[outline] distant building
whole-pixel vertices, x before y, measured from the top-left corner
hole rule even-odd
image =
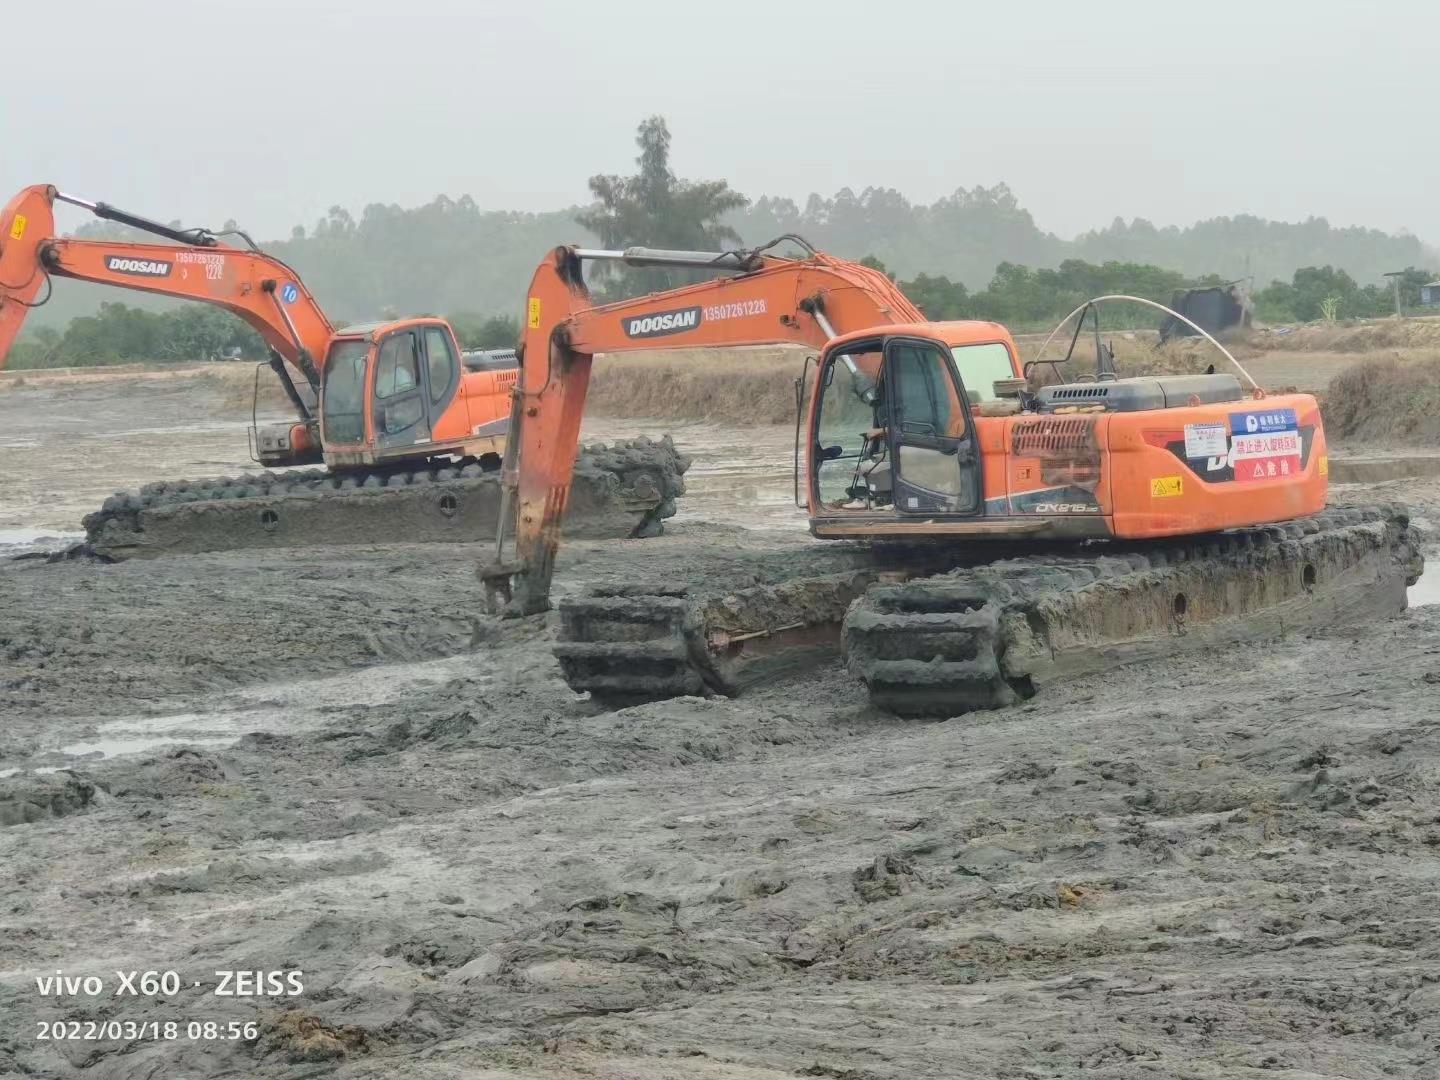
[[[1440,306],[1440,280],[1438,280],[1421,286],[1420,297],[1420,304],[1423,306]]]

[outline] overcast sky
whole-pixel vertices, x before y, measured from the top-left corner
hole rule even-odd
[[[38,181],[163,219],[216,226],[230,216],[262,237],[278,237],[337,203],[356,211],[372,200],[415,206],[439,193],[470,194],[483,208],[548,209],[586,201],[589,174],[631,171],[634,127],[648,113],[664,113],[674,136],[673,165],[686,178],[725,178],[750,197],[889,185],[922,202],[959,188],[1007,182],[1041,227],[1067,237],[1124,215],[1172,225],[1241,211],[1289,221],[1320,214],[1333,222],[1409,231],[1440,245],[1440,139],[1435,138],[1435,59],[1440,50],[1440,1],[1250,0],[1246,2],[871,0],[618,0],[609,4],[522,0],[70,0],[31,11],[6,30],[0,166],[6,191]]]

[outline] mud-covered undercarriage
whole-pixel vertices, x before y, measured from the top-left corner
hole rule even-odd
[[[118,492],[84,520],[87,548],[97,556],[113,559],[247,548],[367,543],[484,541],[494,539],[501,508],[500,461],[494,457],[415,463],[342,472],[313,469],[248,474],[231,478],[152,483],[135,492]],[[690,462],[667,436],[657,441],[645,438],[585,447],[577,458],[564,526],[566,534],[580,539],[654,535],[662,529],[663,519],[673,516]]]
[[[882,547],[856,570],[789,580],[723,594],[702,594],[682,588],[607,587],[562,602],[558,657],[570,687],[612,704],[708,693],[733,695],[794,668],[843,654],[849,672],[864,684],[874,705],[904,715],[953,715],[1011,704],[1058,680],[1094,674],[1116,665],[1212,645],[1274,638],[1316,626],[1386,617],[1406,608],[1406,590],[1424,566],[1419,539],[1401,508],[1332,509],[1297,521],[1165,541],[1095,544],[978,561],[975,546],[943,551],[889,561]]]

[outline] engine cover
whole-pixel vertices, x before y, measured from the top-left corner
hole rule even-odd
[[[1036,395],[1041,412],[1052,412],[1062,407],[1103,405],[1107,411],[1141,411],[1180,407],[1197,401],[1202,404],[1240,401],[1244,396],[1237,377],[1229,374],[1195,374],[1191,375],[1145,376],[1101,381],[1053,385],[1041,388]]]

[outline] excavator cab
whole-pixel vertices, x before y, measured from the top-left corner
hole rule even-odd
[[[820,360],[810,422],[810,491],[812,516],[921,515],[974,516],[983,506],[979,448],[967,393],[950,348],[939,339],[910,332],[849,339],[828,349]]]
[[[362,325],[340,330],[329,345],[322,374],[321,429],[327,462],[333,465],[371,464],[393,457],[413,457],[418,446],[435,443],[434,452],[460,451],[471,430],[462,387],[460,355],[449,326],[441,320],[411,319],[399,322]],[[445,435],[454,431],[454,447]]]

